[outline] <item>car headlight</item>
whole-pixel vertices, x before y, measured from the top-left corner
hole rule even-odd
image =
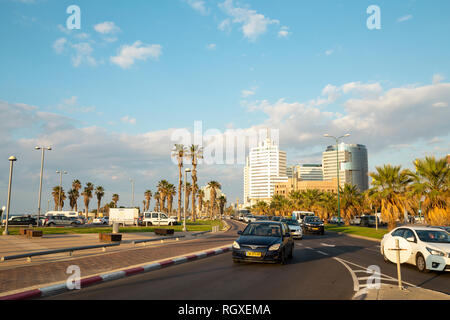
[[[240,249],[240,246],[235,240],[232,246],[234,249]]]
[[[429,254],[440,256],[445,256],[445,253],[441,251],[430,248],[427,247],[426,249],[431,253]]]
[[[269,251],[274,251],[279,250],[281,244],[280,243],[276,243],[278,244],[275,244],[269,247]]]

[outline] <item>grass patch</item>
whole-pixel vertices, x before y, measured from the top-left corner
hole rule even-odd
[[[103,233],[112,233],[112,227],[45,227],[43,228],[32,228],[36,230],[42,230],[44,235],[51,234],[80,234]],[[192,232],[209,231],[214,226],[220,225],[220,229],[222,229],[223,225],[222,221],[216,220],[197,220],[196,222],[188,221],[186,223],[187,230]],[[183,225],[167,226],[151,226],[147,227],[143,226],[138,227],[128,226],[119,228],[120,233],[154,232],[155,229],[174,229],[175,232],[181,232],[184,226]],[[8,227],[9,233],[11,235],[19,235],[19,230],[25,227]],[[0,232],[3,232],[4,228],[0,228]]]
[[[347,234],[351,234],[356,235],[368,237],[381,240],[386,233],[388,233],[388,229],[380,229],[376,230],[375,228],[362,227],[356,226],[350,226],[326,225],[324,230],[330,231],[339,232]]]

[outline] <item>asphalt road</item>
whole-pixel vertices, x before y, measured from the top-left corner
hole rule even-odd
[[[377,242],[353,238],[328,232],[325,236],[315,235],[306,235],[304,240],[297,240],[293,258],[287,265],[255,264],[234,264],[229,253],[144,274],[109,282],[47,298],[48,299],[83,299],[92,300],[119,299],[224,300],[259,300],[348,299],[352,298],[358,290],[363,289],[368,277],[367,268],[372,265],[380,266],[382,277],[382,283],[396,284],[397,275],[396,265],[383,262]],[[420,273],[414,267],[405,265],[402,269],[402,278],[406,283],[450,294],[450,273]],[[231,221],[233,229],[237,229],[237,222]]]

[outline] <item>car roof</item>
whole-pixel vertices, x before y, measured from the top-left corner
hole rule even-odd
[[[249,223],[251,224],[277,224],[281,225],[282,222],[280,221],[265,220],[262,220],[253,222]]]
[[[406,226],[401,226],[395,229],[406,228],[408,228],[413,230],[426,231],[442,231],[442,229],[434,226],[420,226],[408,225],[404,225]]]

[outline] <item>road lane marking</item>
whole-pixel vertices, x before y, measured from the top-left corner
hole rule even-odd
[[[335,247],[335,245],[333,245],[325,243],[321,243],[322,246],[331,247]]]
[[[323,255],[327,256],[330,255],[326,253],[321,251],[317,250],[317,252]]]

